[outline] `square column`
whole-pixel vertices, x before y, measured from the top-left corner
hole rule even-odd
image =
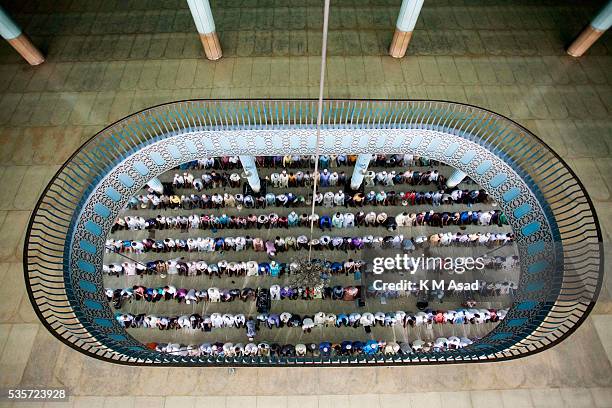
[[[209,0],[187,0],[188,5],[192,15],[203,46],[206,57],[210,60],[219,60],[222,56],[222,52],[209,2]]]

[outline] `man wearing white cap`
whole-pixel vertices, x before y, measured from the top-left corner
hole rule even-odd
[[[288,188],[289,180],[289,176],[286,171],[287,170],[283,170],[280,175],[279,178],[279,187],[282,188]]]

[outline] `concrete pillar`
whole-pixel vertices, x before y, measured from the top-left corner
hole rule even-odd
[[[158,178],[154,178],[147,182],[147,186],[149,187],[159,194],[163,194],[164,193],[164,189],[163,185],[159,179]]]
[[[209,0],[187,0],[188,5],[192,15],[203,46],[206,57],[210,60],[219,60],[222,56],[222,52],[219,40],[216,31],[213,17],[209,2]]]
[[[357,158],[351,179],[350,186],[352,190],[358,190],[362,183],[368,167],[373,156],[374,155],[368,154],[360,154]]]
[[[38,65],[46,61],[40,51],[34,46],[30,40],[15,23],[0,5],[0,35],[31,65]]]
[[[452,188],[457,186],[458,185],[465,179],[466,175],[465,173],[459,170],[454,170],[454,171],[449,178],[448,178],[446,183],[447,187]]]
[[[395,31],[389,51],[390,55],[395,58],[402,58],[405,54],[411,39],[412,34],[423,4],[425,0],[403,0],[398,17]]]
[[[261,188],[261,182],[257,171],[255,157],[253,156],[239,156],[242,165],[247,178],[247,180],[250,186],[255,193],[259,192]]]
[[[592,21],[579,35],[567,49],[568,54],[575,57],[579,57],[583,55],[599,37],[601,37],[606,30],[612,25],[612,0],[609,0],[607,4],[603,7]]]

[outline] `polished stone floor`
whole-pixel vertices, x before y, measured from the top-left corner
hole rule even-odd
[[[38,323],[25,293],[21,266],[24,235],[30,213],[47,180],[82,142],[116,119],[152,105],[188,98],[267,98],[316,97],[318,83],[321,16],[319,0],[253,0],[212,2],[225,57],[216,63],[205,60],[184,1],[156,1],[16,0],[2,3],[47,55],[47,63],[33,68],[23,63],[5,42],[0,43],[0,335],[0,386],[66,386],[75,397],[66,406],[255,406],[467,406],[612,406],[612,277],[610,266],[595,314],[565,342],[552,349],[524,359],[494,364],[344,369],[340,368],[238,369],[232,373],[225,369],[136,368],[114,366],[87,358],[59,343]],[[603,230],[605,252],[611,257],[612,221],[612,43],[609,32],[580,60],[565,55],[563,48],[588,21],[601,1],[503,1],[427,0],[406,58],[397,61],[385,55],[399,6],[399,0],[340,0],[332,2],[327,98],[421,98],[450,100],[478,105],[510,117],[538,135],[557,151],[579,175],[594,201]]]

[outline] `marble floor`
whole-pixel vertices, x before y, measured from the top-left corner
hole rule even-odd
[[[214,63],[201,58],[201,47],[185,2],[50,0],[5,2],[4,6],[47,55],[47,62],[38,67],[26,66],[3,40],[0,47],[0,210],[0,387],[35,386],[67,387],[73,398],[64,405],[93,407],[180,406],[338,407],[343,406],[513,406],[612,406],[612,270],[608,269],[599,302],[590,318],[571,337],[557,347],[523,359],[500,363],[442,366],[335,368],[241,368],[232,372],[224,368],[140,368],[109,365],[81,355],[58,342],[37,321],[25,292],[22,275],[22,249],[27,220],[44,185],[79,145],[107,125],[131,113],[158,103],[190,98],[269,98],[316,97],[318,86],[321,14],[319,0],[218,0],[212,3],[225,57]],[[546,141],[578,174],[594,201],[603,228],[605,254],[611,257],[612,219],[612,42],[608,32],[583,58],[575,59],[564,54],[564,47],[589,20],[601,1],[500,1],[428,0],[423,8],[407,58],[396,60],[386,56],[399,0],[340,0],[332,2],[326,96],[332,98],[421,98],[450,100],[482,106],[512,118]]]

